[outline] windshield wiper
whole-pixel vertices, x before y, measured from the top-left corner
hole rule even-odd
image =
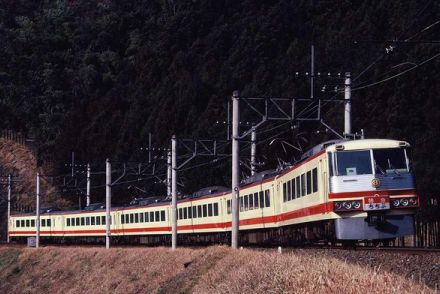
[[[384,171],[381,167],[380,165],[375,162],[376,171],[379,170],[382,175],[386,175],[386,171],[385,173]]]

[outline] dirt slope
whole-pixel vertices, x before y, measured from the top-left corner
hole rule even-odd
[[[245,249],[234,251],[226,247],[211,247],[200,249],[179,249],[173,252],[167,248],[115,248],[108,250],[101,248],[46,247],[41,249],[12,248],[2,247],[0,251],[0,293],[345,293],[349,292],[356,293],[434,293],[439,282],[440,272],[440,256],[432,254],[400,254],[396,253],[352,252],[308,250],[294,250],[287,253],[279,254],[272,250],[266,252]]]
[[[37,168],[37,161],[32,151],[24,145],[4,138],[0,138],[0,166],[1,174],[4,175],[10,174],[15,175],[13,193],[17,202],[24,205],[34,206],[36,189],[36,176],[37,172],[44,175],[45,171],[40,168]],[[41,179],[41,189],[45,202],[45,206],[58,206],[62,207],[68,204],[67,202],[57,196],[55,188],[50,185],[51,184],[43,176]]]

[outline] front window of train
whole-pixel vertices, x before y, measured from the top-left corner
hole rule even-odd
[[[370,174],[372,173],[371,160],[371,154],[369,150],[364,150],[360,151],[341,151],[336,153],[336,157],[337,161],[336,167],[337,175],[340,176],[345,176]]]
[[[331,174],[335,174],[338,176],[350,176],[355,175],[378,174],[388,175],[391,174],[397,174],[409,172],[409,162],[407,153],[405,149],[397,148],[388,148],[384,149],[363,150],[351,151],[339,151],[334,154],[334,160],[335,166],[330,166]],[[333,164],[333,154],[330,154],[330,163]],[[372,165],[374,165],[374,173],[373,169]]]
[[[395,174],[404,173],[409,171],[409,164],[407,155],[405,149],[395,148],[388,148],[386,149],[377,149],[373,150],[373,154],[375,169],[376,174]]]

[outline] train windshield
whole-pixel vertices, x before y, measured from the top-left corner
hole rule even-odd
[[[341,151],[336,153],[336,164],[337,168],[336,168],[338,176],[347,176],[368,174],[372,174],[371,154],[369,150],[362,151]]]
[[[396,174],[408,171],[408,167],[407,158],[405,153],[405,149],[397,148],[389,148],[385,149],[377,149],[373,150],[373,156],[375,165],[375,169],[377,174]]]

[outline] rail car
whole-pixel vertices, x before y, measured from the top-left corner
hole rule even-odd
[[[295,244],[299,242],[322,240],[328,241],[347,240],[380,240],[396,238],[414,234],[414,215],[420,205],[410,161],[410,146],[407,142],[386,139],[347,140],[325,142],[304,153],[302,160],[294,165],[282,169],[262,172],[242,182],[240,189],[239,208],[239,225],[242,244]],[[179,243],[194,243],[201,240],[205,242],[229,242],[231,228],[231,190],[223,187],[210,187],[178,200],[178,225]],[[169,243],[171,231],[171,206],[169,201],[153,202],[111,209],[111,240],[135,243]],[[105,211],[102,207],[93,210],[63,211],[42,213],[40,233],[42,240],[61,241],[102,240],[105,235]],[[16,214],[9,219],[9,232],[12,239],[19,240],[35,236],[35,214]]]

